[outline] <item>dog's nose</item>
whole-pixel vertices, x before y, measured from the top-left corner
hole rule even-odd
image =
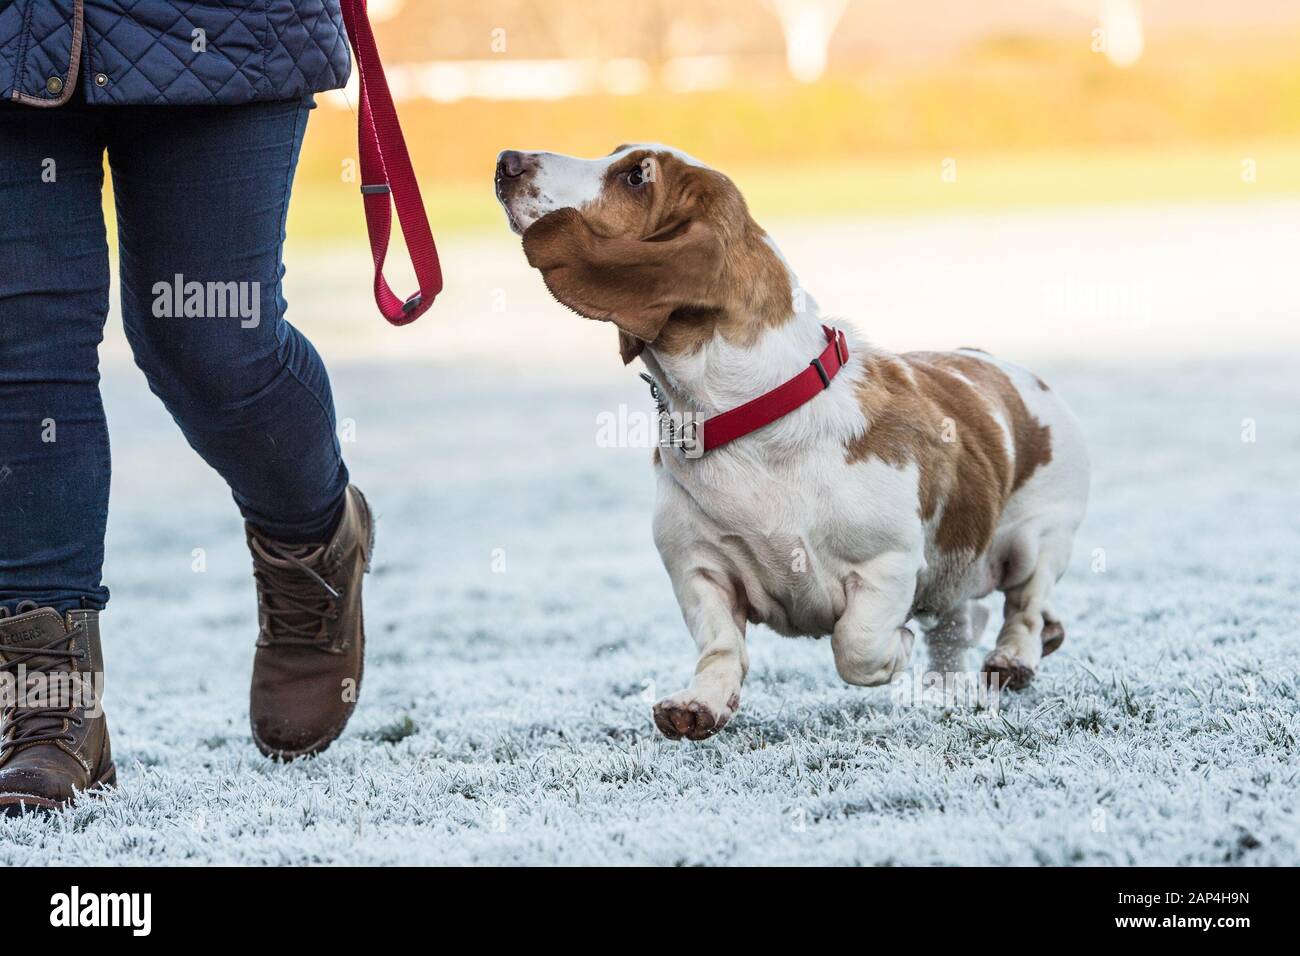
[[[499,177],[512,179],[521,176],[526,168],[526,154],[512,150],[506,150],[499,154],[497,166],[497,173]]]

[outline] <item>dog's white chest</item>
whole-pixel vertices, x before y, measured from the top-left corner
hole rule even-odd
[[[844,581],[857,565],[885,551],[902,550],[919,553],[922,546],[919,523],[898,521],[897,515],[915,514],[916,480],[914,468],[896,468],[878,463],[846,463],[842,455],[811,455],[774,465],[737,454],[708,461],[666,460],[659,484],[655,535],[668,566],[706,562],[741,586],[751,620],[788,635],[824,636],[830,634],[845,605]]]

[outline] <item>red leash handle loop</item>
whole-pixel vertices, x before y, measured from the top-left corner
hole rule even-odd
[[[342,0],[342,12],[359,79],[359,157],[363,200],[370,243],[375,265],[374,295],[381,314],[393,325],[407,325],[428,310],[443,286],[440,263],[418,185],[368,16],[366,0]],[[391,234],[393,205],[396,210],[420,290],[403,300],[394,294],[383,274]]]

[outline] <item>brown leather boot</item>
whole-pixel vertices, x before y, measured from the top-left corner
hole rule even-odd
[[[12,611],[0,607],[0,673],[13,676],[0,689],[5,697],[0,714],[0,810],[10,816],[33,810],[50,812],[68,805],[82,792],[116,783],[106,720],[97,705],[102,688],[103,667],[97,610],[72,610],[62,617],[56,610],[24,600]],[[45,684],[45,692],[38,696],[33,681]],[[9,696],[25,689],[23,697]]]
[[[246,529],[258,590],[260,631],[252,679],[250,713],[254,742],[265,755],[284,761],[321,752],[341,734],[354,709],[363,673],[364,631],[362,608],[362,577],[369,568],[374,532],[373,516],[360,490],[348,487],[344,514],[331,542],[315,545],[276,543],[249,524]]]

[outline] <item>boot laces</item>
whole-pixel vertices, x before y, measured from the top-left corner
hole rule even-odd
[[[265,642],[270,645],[296,645],[328,649],[332,643],[329,625],[339,618],[341,593],[326,580],[336,569],[328,557],[328,550],[312,545],[288,545],[253,536],[252,549]],[[321,556],[312,560],[313,553],[320,551]]]
[[[71,726],[80,727],[83,721],[71,699],[67,707],[19,707],[16,702],[4,708],[0,715],[0,760],[17,747],[36,743],[57,742],[74,742]],[[25,648],[21,651],[11,651],[13,658],[0,664],[0,672],[9,672],[17,678],[18,666],[25,664],[27,675],[55,672],[63,661],[71,661],[81,656],[71,643],[84,631],[84,623],[78,623],[73,629],[43,646]],[[20,601],[11,614],[8,607],[0,606],[0,621],[38,609],[38,605],[31,601]]]

